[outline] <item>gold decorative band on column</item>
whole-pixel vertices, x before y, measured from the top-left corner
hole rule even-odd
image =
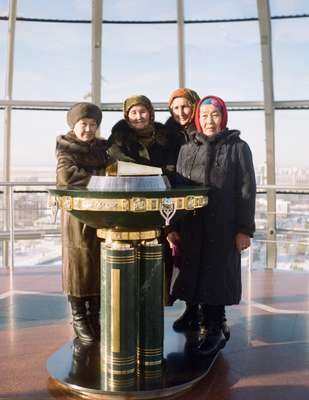
[[[161,235],[161,231],[158,229],[149,230],[143,231],[120,231],[109,229],[97,229],[97,236],[100,238],[115,241],[119,240],[120,241],[146,240],[149,240],[157,238]]]
[[[113,352],[120,352],[120,295],[120,269],[112,269],[111,273],[112,273],[111,279],[112,279],[111,287],[112,309],[111,327],[112,349]]]
[[[49,207],[55,207],[68,211],[74,210],[85,211],[125,212],[150,212],[159,211],[164,198],[157,197],[159,198],[136,197],[128,198],[95,198],[49,195],[48,202]],[[208,197],[201,195],[191,196],[175,197],[171,197],[172,202],[175,204],[176,210],[191,210],[203,207],[208,204]]]

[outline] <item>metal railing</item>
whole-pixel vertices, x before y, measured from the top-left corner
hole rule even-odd
[[[8,255],[4,249],[3,259],[4,257],[4,265],[11,270],[15,269],[14,268],[14,243],[15,239],[34,239],[41,238],[47,235],[53,235],[60,234],[59,229],[48,229],[17,230],[15,228],[14,201],[14,188],[19,187],[50,187],[55,186],[55,182],[25,182],[0,182],[0,187],[5,187],[4,194],[4,208],[7,213],[7,217],[5,220],[5,229],[0,232],[0,240],[9,241]]]
[[[49,236],[56,236],[61,234],[59,228],[41,229],[16,229],[15,226],[14,199],[14,194],[21,192],[15,191],[17,187],[44,187],[43,192],[45,192],[45,188],[55,186],[55,182],[35,182],[29,181],[23,182],[17,181],[15,182],[0,182],[0,186],[5,188],[3,192],[5,201],[5,205],[4,209],[7,213],[5,221],[6,221],[4,230],[0,231],[0,241],[4,241],[9,245],[7,259],[2,263],[12,271],[14,268],[14,240],[27,240],[40,239]],[[277,194],[298,194],[309,195],[309,186],[287,186],[261,185],[257,188],[257,194],[262,194],[266,193],[268,189],[275,189]],[[309,234],[309,230],[280,228],[276,230],[278,234],[288,232]],[[309,242],[305,242],[286,240],[276,240],[272,242],[276,246],[279,242],[283,242],[291,244],[301,244],[309,246]],[[251,246],[249,250],[249,261],[248,268],[252,269],[254,254],[253,246]],[[269,243],[269,240],[259,239],[254,239],[253,243],[260,242]],[[22,192],[33,192],[32,191],[23,191]],[[33,191],[36,193],[39,191]]]

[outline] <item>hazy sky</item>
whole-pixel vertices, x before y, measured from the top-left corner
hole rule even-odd
[[[81,101],[90,91],[91,28],[89,24],[69,24],[17,22],[16,34],[13,99]],[[246,100],[263,100],[261,60],[258,23],[253,22],[204,24],[187,24],[185,28],[186,56],[186,86],[193,88],[201,95],[216,94],[227,101]],[[125,97],[135,94],[144,94],[154,101],[166,101],[170,92],[178,86],[177,63],[177,25],[117,25],[103,24],[102,84],[102,102],[122,102]],[[309,33],[309,18],[287,20],[272,20],[274,91],[276,100],[296,100],[309,99],[308,51]],[[64,112],[13,111],[12,166],[55,166],[54,148],[56,135],[67,132]],[[308,155],[309,137],[308,127],[309,111],[276,111],[276,160],[278,166],[290,166],[309,167]],[[113,20],[176,19],[176,0],[104,0],[103,18]],[[91,0],[18,0],[18,15],[28,17],[75,19],[91,19]],[[257,17],[256,0],[221,1],[199,0],[185,0],[185,19],[203,19]],[[228,127],[241,129],[243,137],[251,146],[256,166],[261,165],[265,160],[264,112],[230,112]],[[309,1],[303,0],[270,0],[272,15],[300,14],[309,13]],[[0,20],[0,97],[4,98],[5,67],[7,36],[7,22]],[[102,134],[108,136],[112,125],[121,117],[121,113],[103,113]],[[0,157],[3,158],[3,112],[0,110]],[[7,15],[8,0],[0,0],[0,15]],[[168,113],[156,113],[156,120],[166,121]]]

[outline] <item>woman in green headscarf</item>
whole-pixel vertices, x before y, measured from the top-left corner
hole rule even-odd
[[[169,175],[175,171],[175,162],[171,154],[171,147],[167,131],[164,125],[154,120],[154,109],[150,100],[145,95],[129,96],[123,103],[124,118],[117,122],[112,128],[111,135],[108,140],[109,154],[113,159],[117,160],[128,161],[151,166],[161,167],[164,173]]]

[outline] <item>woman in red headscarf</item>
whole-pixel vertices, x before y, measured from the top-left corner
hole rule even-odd
[[[195,304],[201,304],[206,332],[198,348],[198,352],[206,356],[214,353],[224,346],[230,335],[225,324],[225,305],[239,304],[241,297],[241,251],[249,247],[255,228],[254,220],[256,187],[254,170],[250,148],[240,137],[240,131],[227,129],[227,109],[223,100],[215,96],[207,96],[198,102],[195,118],[197,131],[189,142],[181,148],[177,164],[178,182],[188,184],[197,184],[211,187],[208,206],[187,217],[179,224],[177,232],[169,232],[168,239],[172,242],[179,239],[184,253],[180,272],[173,287],[173,297]]]

